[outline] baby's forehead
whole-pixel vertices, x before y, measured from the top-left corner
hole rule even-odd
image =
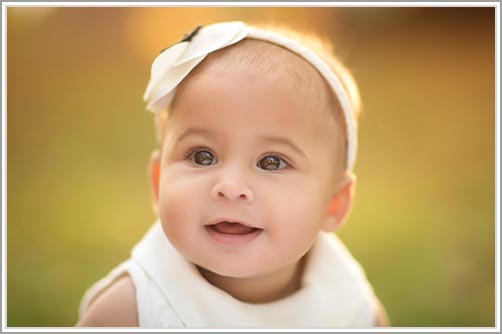
[[[306,103],[314,103],[318,105],[320,101],[324,106],[330,103],[330,91],[326,82],[319,72],[307,61],[293,52],[275,44],[264,41],[252,39],[245,39],[237,43],[209,54],[192,72],[185,80],[189,82],[191,78],[215,75],[224,71],[233,71],[244,77],[253,75],[257,75],[264,80],[273,81],[285,89],[291,89],[295,95],[299,95],[300,99]]]

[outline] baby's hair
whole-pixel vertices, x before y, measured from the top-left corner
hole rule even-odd
[[[308,102],[313,101],[323,101],[333,116],[337,133],[342,134],[336,136],[337,140],[334,144],[341,159],[337,159],[337,170],[345,171],[347,166],[347,132],[340,105],[337,97],[324,79],[310,63],[291,51],[269,42],[247,38],[237,43],[212,53],[187,76],[186,81],[196,72],[203,71],[208,63],[217,68],[222,65],[246,71],[250,68],[256,69],[268,79],[274,79],[285,72],[289,80],[283,84],[288,85],[304,96],[301,100],[305,101],[305,109],[309,109]],[[348,94],[355,122],[357,123],[361,103],[357,86],[349,71],[340,63],[333,53],[331,44],[316,36],[299,33],[283,27],[258,25],[257,28],[275,32],[295,40],[311,50],[324,60],[337,75]],[[168,109],[155,114],[155,121],[158,143],[162,145],[169,113]],[[176,103],[176,96],[171,105]]]

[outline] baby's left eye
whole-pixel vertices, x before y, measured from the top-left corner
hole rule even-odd
[[[289,164],[279,157],[270,155],[271,156],[266,156],[259,160],[257,166],[265,170],[279,170],[289,166]]]

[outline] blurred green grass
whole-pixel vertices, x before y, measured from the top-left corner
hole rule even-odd
[[[460,8],[188,8],[57,8],[53,10],[13,8],[7,10],[7,243],[7,326],[71,326],[76,322],[78,304],[86,288],[127,257],[131,248],[156,218],[151,210],[146,166],[150,151],[155,147],[151,115],[145,112],[141,97],[148,78],[150,63],[157,53],[186,30],[176,25],[183,18],[183,27],[218,20],[272,21],[322,33],[336,42],[337,50],[359,83],[364,105],[360,128],[360,152],[356,169],[358,184],[354,209],[340,236],[363,265],[395,326],[431,327],[452,326],[495,326],[495,89],[494,8]]]

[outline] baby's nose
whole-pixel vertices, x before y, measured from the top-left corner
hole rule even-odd
[[[213,199],[218,200],[243,201],[250,202],[254,200],[254,194],[250,187],[246,183],[242,176],[234,175],[223,175],[216,183],[211,190],[211,195]]]

